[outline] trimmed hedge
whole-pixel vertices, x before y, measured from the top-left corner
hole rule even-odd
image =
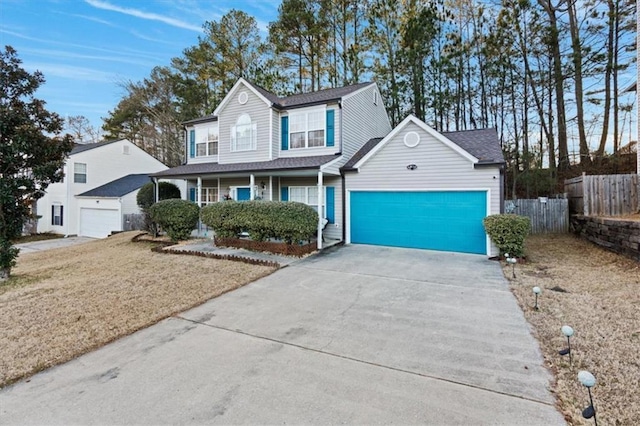
[[[302,203],[292,202],[268,201],[227,201],[211,204],[202,208],[202,222],[213,229],[219,238],[233,238],[242,232],[248,232],[250,237],[256,241],[264,241],[270,238],[274,238],[282,240],[289,244],[311,239],[317,230],[318,222],[318,213],[311,207]]]
[[[500,255],[507,253],[516,257],[524,257],[524,242],[531,229],[530,219],[526,217],[513,214],[496,214],[484,218],[483,223],[485,230],[493,242],[500,249]]]
[[[168,199],[153,204],[149,209],[149,213],[152,220],[160,225],[168,234],[172,241],[185,240],[189,238],[193,230],[197,226],[200,210],[196,204],[189,201],[178,199]]]
[[[142,211],[144,219],[144,229],[151,233],[154,237],[157,236],[158,228],[156,223],[150,218],[149,209],[155,202],[155,186],[153,182],[148,182],[141,187],[137,194],[136,198],[137,204]],[[167,199],[180,199],[181,197],[180,189],[172,182],[159,182],[158,191],[159,189],[159,201]]]

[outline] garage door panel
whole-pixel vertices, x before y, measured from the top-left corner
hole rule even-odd
[[[121,230],[121,220],[118,210],[112,209],[103,209],[81,208],[80,211],[80,230],[79,235],[97,238],[104,238],[110,235],[112,231],[116,231]]]
[[[360,192],[356,191],[351,193],[350,210],[351,228],[351,242],[358,243],[474,253],[486,254],[486,235],[481,221],[486,215],[486,191],[463,191],[451,192],[445,191],[423,192]]]

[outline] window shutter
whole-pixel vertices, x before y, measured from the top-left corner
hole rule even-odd
[[[335,187],[326,187],[326,218],[330,224],[335,222]]]
[[[60,226],[63,226],[64,214],[63,210],[64,208],[61,204],[60,209]]]
[[[289,197],[289,188],[287,187],[281,187],[281,201],[288,201]]]
[[[193,187],[189,189],[189,197],[190,201],[195,202],[196,202],[196,188],[193,188]]]
[[[52,205],[51,208],[51,225],[55,225],[55,206]]]
[[[195,130],[190,130],[189,135],[190,140],[189,147],[189,156],[190,158],[194,158],[195,156]]]
[[[283,116],[285,117],[281,117],[281,150],[288,150],[288,116]]]
[[[326,110],[326,146],[333,147],[335,144],[334,127],[335,129],[334,120],[334,116],[335,110]]]

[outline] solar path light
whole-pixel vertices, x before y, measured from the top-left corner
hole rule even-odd
[[[534,308],[535,310],[539,310],[538,303],[538,295],[541,294],[542,291],[540,287],[536,286],[532,289],[535,296],[535,303]]]
[[[593,417],[596,426],[597,426],[597,421],[595,408],[593,402],[592,395],[590,390],[596,383],[596,378],[588,371],[580,371],[578,374],[578,379],[582,385],[588,389],[590,405],[583,410],[582,415],[585,419],[589,419]]]
[[[570,342],[570,337],[574,335],[574,331],[571,326],[565,325],[561,327],[562,334],[567,337],[567,343],[568,347],[559,351],[559,355],[564,356],[568,354],[570,359],[570,365],[572,368],[572,356]]]
[[[512,278],[515,279],[516,277],[515,270],[515,266],[517,262],[517,258],[515,257],[508,257],[508,253],[507,255],[506,262],[512,266]]]

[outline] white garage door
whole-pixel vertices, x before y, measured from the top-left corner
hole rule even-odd
[[[112,231],[117,231],[121,230],[121,219],[118,210],[98,209],[82,208],[80,211],[80,230],[79,235],[97,238],[104,238],[110,235]]]

